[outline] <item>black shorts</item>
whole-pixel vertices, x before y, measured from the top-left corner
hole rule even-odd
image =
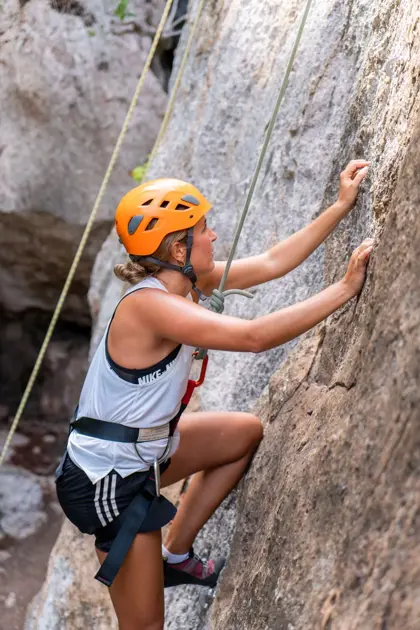
[[[58,500],[67,518],[83,533],[95,535],[95,546],[104,552],[108,552],[118,532],[126,510],[135,496],[141,492],[144,483],[149,475],[149,471],[137,472],[125,478],[113,470],[94,485],[85,472],[73,463],[67,453],[63,465],[56,479],[56,488]],[[154,513],[150,519],[147,515],[139,529],[139,533],[157,530],[167,523],[167,519],[158,519]],[[170,459],[160,466],[161,474],[169,467]]]

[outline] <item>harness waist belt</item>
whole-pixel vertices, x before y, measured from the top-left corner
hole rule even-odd
[[[146,428],[140,428],[128,427],[121,424],[105,421],[87,417],[81,417],[71,423],[71,428],[84,435],[110,441],[128,443],[136,443],[147,442],[167,438],[172,435],[175,429],[176,425],[175,419],[168,423],[156,427]]]

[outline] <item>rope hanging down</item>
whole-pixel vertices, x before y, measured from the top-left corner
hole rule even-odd
[[[205,2],[205,0],[201,0],[196,13],[191,29],[187,43],[174,84],[171,94],[158,135],[148,159],[139,185],[145,180],[151,164],[155,158],[167,129],[173,110],[176,98],[192,46],[195,34]],[[124,295],[127,289],[127,283],[124,283],[121,291],[120,298]]]
[[[197,10],[184,53],[180,65],[174,84],[171,95],[161,126],[159,133],[148,160],[142,180],[144,180],[150,165],[156,156],[158,150],[166,131],[173,111],[175,100],[184,72],[194,39],[195,33],[205,4],[205,0],[201,0]]]
[[[89,218],[58,301],[38,356],[24,392],[0,455],[0,468],[4,462],[6,454],[26,405],[38,374],[71,284],[93,226],[94,221],[120,151],[126,133],[149,69],[174,0],[167,0],[165,7],[141,75],[112,155]],[[193,40],[193,36],[198,24],[205,0],[201,0],[174,87],[161,127],[146,168],[147,169],[152,159],[155,155],[166,130],[173,107],[175,97]]]
[[[222,313],[224,308],[224,297],[233,294],[237,294],[252,298],[252,294],[248,292],[235,289],[224,292],[224,288],[236,250],[239,239],[253,196],[257,182],[262,166],[270,141],[279,110],[285,94],[297,52],[303,33],[312,2],[312,0],[307,0],[307,2],[297,35],[276,102],[265,137],[248,193],[244,208],[239,221],[223,275],[218,289],[214,289],[210,302],[209,309],[215,312]],[[202,359],[207,355],[207,350],[203,349],[197,349],[196,358]]]

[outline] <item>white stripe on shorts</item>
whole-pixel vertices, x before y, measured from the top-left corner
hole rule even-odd
[[[112,522],[113,518],[111,515],[107,500],[108,489],[109,485],[109,475],[107,475],[104,479],[104,485],[102,499],[104,509],[109,523]]]
[[[117,476],[118,475],[114,474],[112,475],[111,486],[110,499],[113,512],[114,512],[114,516],[117,517],[119,516],[119,510],[118,510],[115,498],[116,486]]]
[[[103,516],[99,503],[100,493],[101,480],[99,480],[96,485],[95,499],[94,502],[97,514],[100,521],[103,527],[107,525],[106,521]]]

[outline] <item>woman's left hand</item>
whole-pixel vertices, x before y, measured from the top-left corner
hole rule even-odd
[[[357,198],[360,184],[364,179],[368,173],[368,170],[370,163],[364,160],[352,160],[346,167],[340,175],[340,187],[338,201],[346,211],[349,211],[353,206]]]

